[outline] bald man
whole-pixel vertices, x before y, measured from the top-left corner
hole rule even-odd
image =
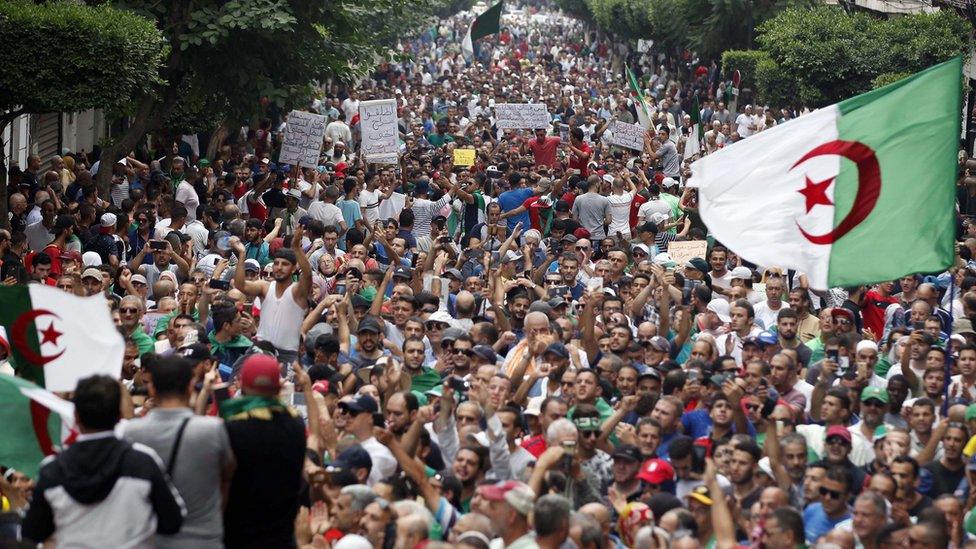
[[[601,503],[588,503],[579,509],[580,513],[591,517],[599,524],[603,537],[602,547],[615,547],[617,544],[610,534],[611,528],[611,517],[608,508]]]

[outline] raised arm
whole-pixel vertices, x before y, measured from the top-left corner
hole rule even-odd
[[[267,288],[267,282],[262,280],[250,281],[246,280],[245,271],[245,257],[246,253],[245,248],[237,236],[231,238],[230,243],[231,247],[236,254],[238,259],[233,280],[235,288],[252,297],[258,296],[263,297]]]

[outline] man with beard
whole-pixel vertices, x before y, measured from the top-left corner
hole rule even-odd
[[[404,362],[404,373],[410,377],[411,381],[410,387],[412,391],[424,393],[440,385],[442,379],[435,369],[425,366],[426,354],[424,341],[419,337],[408,337],[404,342],[402,347]]]
[[[525,315],[524,327],[525,337],[510,350],[504,361],[504,373],[517,382],[522,378],[514,375],[516,368],[521,367],[520,362],[525,360],[524,375],[532,375],[541,364],[545,350],[554,340],[548,316],[544,312],[534,311]]]
[[[584,369],[577,373],[575,389],[575,400],[576,406],[584,404],[591,405],[595,407],[599,413],[601,422],[606,420],[613,414],[613,410],[607,402],[602,397],[602,387],[599,382],[597,374],[591,369]],[[569,410],[568,417],[573,418],[575,407]]]
[[[361,526],[367,507],[377,499],[377,495],[368,486],[361,484],[354,484],[343,487],[335,503],[333,518],[331,525],[336,532],[328,532],[327,537],[331,539],[350,534],[366,533]]]
[[[369,455],[372,461],[372,467],[367,484],[371,486],[390,477],[396,471],[397,463],[391,452],[374,437],[374,416],[379,410],[377,403],[370,395],[358,395],[355,397],[341,401],[338,406],[338,415],[343,416],[346,421],[345,426],[345,432],[353,436]]]
[[[528,397],[548,397],[560,389],[559,385],[563,374],[567,369],[570,363],[570,354],[566,346],[561,342],[557,341],[547,346],[543,354],[539,369],[530,377],[535,380],[528,393]]]
[[[124,333],[135,342],[139,349],[139,355],[152,351],[154,348],[154,344],[152,339],[145,333],[143,325],[141,321],[144,312],[142,299],[136,296],[129,295],[122,298],[120,302],[119,310],[122,327]]]
[[[854,464],[850,458],[852,447],[852,430],[841,425],[833,425],[827,429],[824,443],[825,447],[824,459],[831,466],[839,465],[850,471],[852,481],[849,487],[851,493],[859,493],[864,485],[866,474],[864,469]]]
[[[526,470],[524,469],[537,459],[525,449],[518,444],[518,439],[522,436],[523,414],[517,407],[509,406],[504,406],[495,413],[500,421],[505,432],[510,458],[510,469],[515,472]]]
[[[742,348],[745,338],[758,335],[761,331],[754,323],[754,313],[752,305],[746,299],[739,299],[733,303],[730,309],[730,331],[716,338],[716,345],[720,354],[731,355],[741,367],[743,363]]]
[[[542,455],[547,448],[545,435],[549,425],[558,419],[566,417],[568,410],[568,405],[564,399],[557,397],[548,397],[542,401],[538,412],[539,418],[540,434],[523,439],[520,445],[536,458]],[[530,410],[526,410],[526,414],[530,414]]]
[[[602,425],[598,410],[594,406],[587,404],[580,404],[575,408],[572,420],[578,431],[578,440],[577,451],[580,461],[580,465],[595,494],[604,494],[613,478],[613,459],[605,452],[597,447]],[[636,397],[632,397],[629,401],[622,404],[623,409],[631,402],[636,403]]]
[[[269,243],[265,242],[262,233],[262,224],[260,220],[252,218],[247,220],[245,231],[245,253],[246,259],[254,259],[263,267],[271,262],[269,251]]]
[[[344,315],[340,315],[340,350],[349,357],[349,361],[353,366],[354,371],[373,366],[378,359],[385,354],[381,346],[382,338],[382,332],[379,322],[375,317],[367,315],[359,322],[357,330],[357,348],[354,356],[351,348],[347,329],[342,325],[345,321]]]
[[[829,467],[820,484],[819,492],[821,500],[806,507],[803,516],[807,543],[813,544],[823,535],[831,531],[837,524],[850,518],[848,503],[853,483],[850,472],[843,466],[834,465]]]
[[[751,509],[753,504],[759,500],[763,487],[756,482],[756,473],[758,469],[758,463],[762,455],[762,450],[751,440],[735,444],[730,467],[730,480],[733,486],[733,496],[740,509]]]
[[[386,418],[387,427],[399,440],[405,434],[410,427],[417,419],[417,412],[419,408],[419,403],[416,395],[412,392],[407,391],[394,393],[386,402],[385,414]]]
[[[313,383],[324,380],[331,385],[335,384],[338,388],[337,394],[342,394],[342,384],[353,373],[349,365],[344,365],[341,369],[338,364],[338,360],[340,353],[340,346],[339,339],[333,334],[322,334],[315,338],[313,344],[313,363],[308,368],[307,372]]]
[[[891,474],[897,484],[897,495],[893,505],[907,513],[909,517],[917,517],[925,509],[931,506],[933,502],[931,498],[917,491],[920,469],[918,462],[914,458],[907,456],[896,456],[890,464]]]
[[[804,367],[810,364],[811,352],[810,348],[802,344],[798,336],[799,320],[799,314],[794,310],[790,308],[782,308],[777,315],[776,326],[778,338],[778,344],[781,349],[790,349],[795,350],[799,359],[799,363]],[[812,385],[808,388],[812,391]]]
[[[852,438],[860,439],[865,450],[859,459],[867,459],[866,463],[855,463],[860,467],[875,459],[873,444],[876,429],[883,424],[884,417],[887,409],[889,398],[887,391],[877,387],[869,386],[863,389],[861,395],[861,421],[849,428],[852,434]]]
[[[963,458],[962,450],[969,438],[968,428],[962,423],[950,422],[948,423],[940,424],[933,436],[938,436],[939,432],[945,433],[941,435],[941,444],[943,452],[941,459],[928,464],[924,468],[932,475],[932,485],[927,494],[934,499],[944,494],[953,494],[965,475],[965,465]]]
[[[794,417],[800,417],[807,407],[807,397],[795,387],[799,384],[798,373],[798,365],[786,354],[781,352],[773,356],[770,360],[770,369],[769,380],[779,394],[781,399],[788,404]],[[810,392],[812,397],[812,386]]]
[[[484,479],[485,474],[489,468],[489,454],[487,448],[475,445],[461,447],[456,454],[451,466],[452,473],[461,483],[461,512],[466,513],[471,512],[471,502],[476,488]]]

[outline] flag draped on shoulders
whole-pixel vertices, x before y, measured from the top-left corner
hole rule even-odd
[[[730,145],[693,163],[690,185],[699,188],[700,215],[714,237],[748,261],[761,265],[796,269],[805,272],[813,288],[822,289],[890,280],[910,273],[943,271],[954,260],[955,188],[961,117],[961,58],[957,57],[897,82],[813,112]]]

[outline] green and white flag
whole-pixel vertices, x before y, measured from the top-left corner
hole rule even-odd
[[[106,298],[102,295],[87,297],[79,297],[50,286],[33,284],[4,287],[0,287],[0,324],[5,330],[9,339],[13,364],[18,375],[52,391],[73,391],[79,379],[96,374],[104,374],[116,378],[120,375],[124,350],[124,341],[112,319]]]
[[[747,260],[760,265],[792,268],[805,272],[813,289],[821,289],[890,280],[909,273],[944,271],[954,260],[955,189],[961,106],[961,58],[955,58],[895,83],[824,108],[735,143],[692,164],[691,186],[699,187],[700,215],[714,237]]]
[[[503,2],[500,1],[488,9],[474,19],[468,30],[462,42],[462,51],[466,58],[470,59],[473,55],[473,42],[485,36],[500,33],[500,23]]]
[[[632,92],[638,105],[636,109],[639,123],[644,129],[649,129],[651,124],[651,118],[647,106],[643,92],[637,79],[629,67],[625,67],[629,84]]]
[[[39,464],[44,458],[60,449],[65,436],[74,422],[74,408],[73,404],[25,380],[12,376],[0,374],[0,399],[3,403],[0,410],[0,464],[23,472],[36,480]]]
[[[701,113],[698,96],[694,95],[692,102],[691,111],[689,114],[691,118],[691,128],[684,147],[683,158],[688,159],[701,151],[701,141],[703,138],[701,119]]]

